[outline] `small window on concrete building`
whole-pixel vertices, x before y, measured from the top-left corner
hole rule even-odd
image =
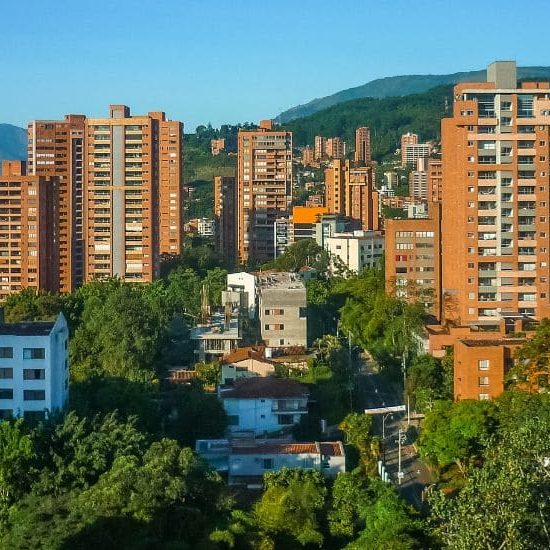
[[[23,373],[24,377],[23,375],[24,380],[44,380],[45,378],[45,370],[43,369],[24,369]]]
[[[13,368],[0,368],[0,379],[13,379]]]
[[[25,411],[24,414],[24,419],[30,422],[37,422],[45,420],[45,411]]]
[[[229,415],[228,418],[228,422],[230,426],[238,426],[239,424],[239,415]]]
[[[13,347],[0,347],[0,358],[13,358]]]
[[[480,393],[479,396],[479,400],[488,400],[490,399],[489,394],[484,393]]]
[[[40,401],[45,400],[45,390],[24,390],[24,400],[27,401]]]
[[[279,415],[278,420],[278,424],[281,425],[289,425],[293,424],[293,415],[288,414],[286,415]]]
[[[8,419],[12,418],[13,414],[13,413],[12,409],[0,409],[0,419]]]
[[[263,459],[263,469],[266,470],[272,470],[274,466],[274,462],[272,458],[266,458],[268,459]]]
[[[479,377],[479,386],[488,386],[489,384],[489,377]]]
[[[479,360],[478,363],[479,370],[488,370],[490,365],[490,364],[489,360],[485,359],[481,360]]]
[[[0,389],[0,400],[3,399],[13,399],[13,389]]]
[[[45,357],[45,348],[24,348],[23,351],[23,359],[44,359]]]

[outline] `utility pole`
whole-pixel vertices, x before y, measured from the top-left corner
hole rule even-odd
[[[353,401],[352,392],[353,394],[352,377],[351,375],[352,371],[352,356],[351,349],[352,335],[351,331],[348,331],[348,378],[349,390],[350,408],[350,412],[354,411],[353,410]]]
[[[398,484],[401,485],[403,474],[402,470],[401,469],[401,432],[402,434],[401,428],[399,428],[398,437]]]
[[[406,352],[404,352],[402,356],[402,365],[404,394],[406,391],[406,382],[407,378],[406,373]],[[410,426],[410,398],[408,394],[407,395],[407,426]]]

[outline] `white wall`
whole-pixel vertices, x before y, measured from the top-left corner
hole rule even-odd
[[[13,369],[13,378],[0,378],[0,389],[13,389],[13,399],[0,399],[0,410],[11,410],[14,416],[23,416],[25,411],[41,411],[50,412],[62,408],[65,404],[68,397],[68,350],[68,331],[66,322],[63,316],[59,315],[55,324],[49,335],[45,336],[34,336],[0,335],[0,347],[13,348],[13,358],[0,358],[0,369],[7,368]],[[24,348],[44,348],[45,359],[23,359],[23,352]],[[37,369],[44,370],[44,379],[30,380],[24,380],[24,369]],[[24,394],[25,390],[43,390],[45,394],[45,400],[25,400]]]
[[[256,311],[256,277],[250,273],[244,272],[240,272],[236,273],[227,274],[227,286],[239,286],[243,287],[248,296],[248,311],[250,319],[254,319]]]

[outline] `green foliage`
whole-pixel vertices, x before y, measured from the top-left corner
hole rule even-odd
[[[432,519],[436,532],[445,546],[459,550],[479,550],[487,548],[542,549],[550,547],[550,485],[548,473],[548,459],[550,452],[548,433],[550,426],[550,399],[548,395],[529,395],[512,392],[501,397],[496,404],[501,425],[485,451],[478,467],[470,470],[464,486],[457,496],[450,498],[439,492],[434,493],[431,499]]]
[[[203,362],[195,364],[195,369],[198,373],[198,377],[203,386],[207,387],[211,387],[215,388],[220,381],[221,369],[219,362],[207,363],[201,363]]]
[[[371,435],[372,423],[372,417],[363,413],[350,413],[344,418],[339,427],[344,432],[347,444],[356,448],[359,453],[362,466],[365,472],[369,475],[376,475],[377,463],[380,453],[379,440]]]
[[[298,470],[285,470],[278,472],[267,474],[265,479],[266,489],[259,503],[254,506],[254,515],[260,531],[264,537],[273,542],[275,548],[286,547],[292,540],[302,546],[310,545],[322,546],[323,538],[320,528],[318,515],[325,505],[326,490],[323,479],[319,472]]]
[[[403,208],[392,207],[388,206],[382,206],[382,215],[384,219],[403,219],[407,217],[407,214]]]
[[[6,322],[15,322],[45,320],[50,320],[55,318],[59,312],[64,310],[64,302],[62,296],[43,291],[37,291],[32,288],[27,288],[16,294],[10,294],[4,303],[4,312]]]
[[[452,90],[450,86],[441,86],[420,94],[378,99],[369,97],[345,102],[328,108],[306,117],[298,119],[284,125],[285,129],[292,130],[295,144],[302,146],[313,143],[316,135],[343,137],[349,143],[353,143],[355,129],[366,124],[371,128],[373,158],[377,160],[390,156],[400,145],[400,136],[409,131],[419,134],[422,139],[438,139],[440,134],[440,121],[445,111],[445,99],[452,99]]]
[[[369,548],[382,550],[387,548],[406,549],[425,547],[421,543],[425,538],[420,521],[398,496],[394,489],[375,478],[367,478],[357,470],[339,475],[333,484],[331,506],[328,515],[329,528],[332,535],[348,543],[346,548],[353,549]]]
[[[462,400],[455,403],[448,401],[437,401],[427,415],[424,423],[420,440],[420,454],[427,461],[437,467],[442,468],[455,463],[464,475],[468,466],[480,456],[496,426],[496,416],[495,405],[489,401]]]
[[[299,270],[302,267],[308,266],[316,269],[320,272],[325,272],[329,264],[329,258],[328,253],[324,250],[312,239],[300,239],[288,247],[283,254],[276,259],[263,265],[263,269],[271,269],[294,272]]]
[[[407,372],[406,387],[406,393],[411,399],[411,406],[415,407],[417,411],[422,412],[429,411],[433,406],[434,401],[441,399],[452,399],[452,394],[447,393],[447,388],[445,384],[444,372],[440,362],[431,355],[420,355],[415,358]]]

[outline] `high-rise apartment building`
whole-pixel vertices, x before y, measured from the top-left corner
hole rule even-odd
[[[355,138],[355,161],[356,165],[361,166],[371,162],[370,128],[366,127],[361,127],[356,129]]]
[[[237,175],[238,197],[238,258],[241,263],[255,263],[269,260],[274,257],[274,223],[277,218],[288,217],[292,194],[292,132],[274,130],[269,121],[262,121],[259,129],[252,131],[238,131],[238,164]]]
[[[362,229],[366,231],[371,230],[378,230],[380,227],[378,211],[378,193],[374,188],[372,167],[352,167],[351,162],[337,159],[325,171],[325,185],[326,205],[330,214],[338,214],[361,221]]]
[[[326,155],[326,146],[327,138],[322,136],[315,136],[314,147],[314,154],[315,160],[322,160]]]
[[[85,188],[84,225],[86,234],[85,275],[86,280],[116,276],[128,282],[149,282],[158,276],[160,254],[178,254],[181,248],[183,199],[182,178],[182,122],[167,121],[163,112],[151,112],[143,116],[131,116],[129,108],[123,105],[110,105],[110,118],[91,118],[86,120],[85,151]]]
[[[414,145],[418,144],[418,135],[410,132],[406,132],[408,133],[402,135],[400,140],[401,146],[401,157],[402,165],[404,166],[407,164],[406,149],[408,145]]]
[[[313,166],[316,164],[315,159],[314,149],[312,149],[308,144],[302,151],[302,162],[303,166]]]
[[[417,160],[416,170],[411,171],[409,175],[409,195],[413,197],[426,200],[428,197],[428,159],[424,157]]]
[[[83,282],[84,274],[84,240],[83,217],[83,186],[84,170],[83,166],[85,122],[85,115],[66,115],[64,120],[36,120],[28,123],[28,162],[27,171],[29,176],[58,177],[59,189],[59,202],[56,212],[58,259],[59,292],[70,292]]]
[[[442,163],[441,159],[430,158],[428,161],[428,172],[427,176],[428,198],[432,202],[441,202],[442,198],[443,180]]]
[[[326,139],[326,157],[333,159],[343,159],[346,154],[346,145],[342,138],[338,137],[334,137]]]
[[[237,256],[237,191],[236,178],[232,176],[214,176],[214,214],[216,221],[216,246],[217,252],[223,256],[225,260],[231,264],[234,263]]]
[[[58,259],[58,229],[57,214],[59,202],[59,179],[55,176],[46,176],[26,175],[26,162],[16,161],[3,161],[0,179],[0,300],[5,300],[9,294],[16,293],[26,288],[42,289],[55,292],[59,290]]]
[[[385,219],[385,226],[386,251],[385,260],[386,286],[388,292],[408,301],[421,303],[425,306],[427,311],[439,319],[440,315],[441,293],[441,236],[440,232],[441,216],[441,207],[439,203],[431,203],[429,217],[425,219]]]
[[[517,83],[515,62],[496,62],[488,67],[487,82],[459,84],[455,86],[453,116],[442,120],[443,196],[442,236],[444,309],[446,319],[464,325],[475,323],[496,324],[499,319],[517,315],[540,319],[550,316],[549,253],[550,222],[549,201],[550,84],[546,83]]]

